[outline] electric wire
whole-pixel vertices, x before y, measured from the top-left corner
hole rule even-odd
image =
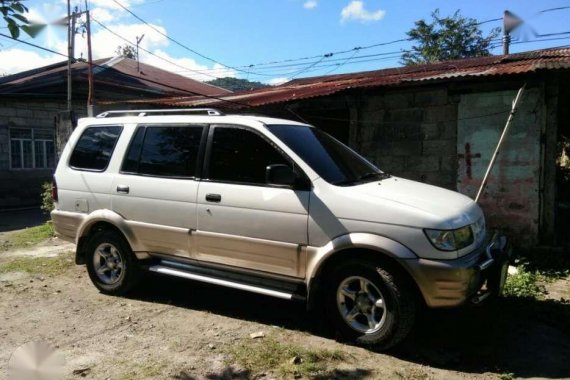
[[[217,96],[203,94],[198,92],[185,89],[166,84],[143,77],[121,72],[120,75],[125,76],[142,81],[162,86],[163,87],[175,90],[197,96],[220,101],[227,103],[246,107],[251,109],[251,106],[247,104],[222,98]],[[32,47],[40,49],[63,57],[67,59],[69,58],[68,55],[61,53],[49,48],[43,47],[39,45],[13,38],[10,36],[0,32],[0,36],[10,39],[16,40]],[[92,63],[93,66],[105,69],[109,69],[109,67],[102,65]]]
[[[202,58],[214,63],[218,64],[227,68],[242,72],[247,74],[247,72],[238,68],[227,65],[217,60],[207,56],[191,48],[175,39],[171,37],[143,19],[129,9],[117,0],[111,0],[134,17],[158,33],[177,45],[194,54]]]

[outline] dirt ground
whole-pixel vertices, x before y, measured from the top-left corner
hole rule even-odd
[[[66,358],[66,379],[254,379],[293,378],[301,375],[279,373],[275,368],[248,369],[236,361],[236,347],[249,346],[252,357],[268,342],[295,346],[316,352],[327,350],[341,353],[341,359],[327,361],[325,370],[311,377],[322,379],[459,379],[570,378],[570,304],[559,300],[570,299],[570,283],[567,278],[549,285],[550,295],[541,301],[507,299],[485,307],[437,311],[423,310],[418,317],[417,325],[411,336],[398,348],[385,353],[338,343],[327,329],[299,304],[205,284],[149,275],[141,286],[129,297],[120,298],[101,295],[91,283],[84,267],[72,265],[73,245],[52,239],[35,247],[24,250],[0,252],[0,263],[16,258],[36,256],[55,256],[62,259],[61,270],[29,273],[16,270],[0,272],[0,378],[6,378],[7,362],[16,348],[30,341],[44,341],[57,348]],[[263,332],[264,337],[252,339],[249,334]]]

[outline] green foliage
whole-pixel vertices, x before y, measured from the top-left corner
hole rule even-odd
[[[33,274],[51,276],[58,275],[62,273],[73,266],[74,262],[71,253],[64,254],[54,257],[21,257],[8,261],[0,263],[0,273],[19,272],[23,272]]]
[[[16,249],[28,247],[37,244],[54,236],[54,231],[52,223],[49,222],[39,226],[27,228],[24,230],[12,233],[4,237],[5,240],[0,247],[0,251],[6,251],[12,249]]]
[[[274,336],[262,339],[254,340],[245,340],[239,343],[232,345],[229,349],[229,354],[230,360],[254,372],[275,371],[285,378],[309,377],[322,376],[328,374],[327,364],[343,360],[345,355],[340,350],[311,349],[292,344],[280,343]]]
[[[507,372],[501,374],[497,377],[501,380],[513,380],[515,378],[513,373]]]
[[[402,55],[402,64],[411,65],[473,57],[486,56],[490,55],[489,49],[492,41],[499,35],[500,29],[495,27],[485,38],[476,19],[462,17],[459,10],[451,16],[441,18],[437,8],[432,14],[432,20],[429,24],[423,19],[415,22],[415,27],[406,33],[416,44]]]
[[[137,58],[136,49],[132,45],[124,44],[126,45],[118,46],[115,52],[118,56],[121,56],[132,59],[136,59]]]
[[[0,0],[0,12],[5,22],[12,37],[16,39],[20,36],[20,30],[24,30],[28,35],[33,36],[33,32],[30,28],[28,20],[23,14],[28,12],[28,9],[21,0]]]
[[[48,181],[43,183],[42,185],[41,202],[42,200],[41,207],[42,211],[49,214],[54,208],[54,204],[52,196],[52,183]]]
[[[539,299],[543,297],[546,292],[544,286],[539,283],[543,278],[538,272],[528,271],[523,265],[518,268],[518,273],[513,275],[509,275],[505,284],[504,295],[508,297],[529,298]]]
[[[208,84],[223,88],[235,92],[244,91],[267,87],[269,86],[259,82],[249,81],[245,79],[241,79],[229,77],[225,77],[223,78],[217,78],[213,80],[206,82]]]

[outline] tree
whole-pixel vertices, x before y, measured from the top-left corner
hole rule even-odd
[[[28,8],[21,3],[24,1],[18,0],[0,0],[0,12],[3,18],[6,23],[12,38],[17,39],[20,34],[21,29],[31,36],[35,35],[27,19],[23,14],[28,12]]]
[[[416,44],[402,55],[402,62],[405,66],[457,59],[490,55],[489,49],[492,41],[500,34],[500,28],[493,28],[485,38],[476,19],[463,17],[458,9],[452,16],[441,18],[438,9],[431,13],[432,22],[428,23],[423,19],[415,22],[415,27],[406,33]]]
[[[132,46],[127,44],[120,46],[117,47],[116,51],[115,51],[118,56],[121,56],[132,59],[137,59],[136,49]]]
[[[241,79],[230,77],[225,77],[223,78],[217,78],[206,83],[232,91],[236,92],[243,91],[252,90],[254,89],[267,87],[269,86],[259,82],[249,81],[245,79]]]

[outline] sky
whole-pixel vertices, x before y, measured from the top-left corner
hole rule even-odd
[[[92,33],[93,55],[95,59],[115,56],[117,46],[133,43],[144,34],[140,44],[140,61],[202,81],[229,76],[278,85],[293,78],[370,70],[400,66],[401,51],[410,48],[411,42],[405,41],[381,45],[388,42],[404,39],[416,20],[429,18],[433,9],[438,9],[443,17],[459,10],[463,16],[483,21],[501,18],[504,10],[510,10],[526,22],[513,34],[512,53],[550,47],[570,45],[570,0],[480,0],[476,1],[454,0],[143,0],[87,0],[92,16]],[[34,22],[48,25],[35,39],[22,34],[23,40],[66,54],[66,29],[51,23],[67,14],[66,0],[23,0],[31,12],[26,16]],[[63,57],[0,36],[0,74],[11,74],[63,60]],[[76,58],[87,57],[85,34],[80,29],[76,35]],[[502,21],[491,21],[480,25],[486,35],[493,27],[502,27]],[[85,11],[85,0],[71,0],[72,6]],[[502,48],[498,40],[492,54],[501,54]],[[0,33],[9,33],[0,20]],[[551,32],[558,35],[540,37]]]

